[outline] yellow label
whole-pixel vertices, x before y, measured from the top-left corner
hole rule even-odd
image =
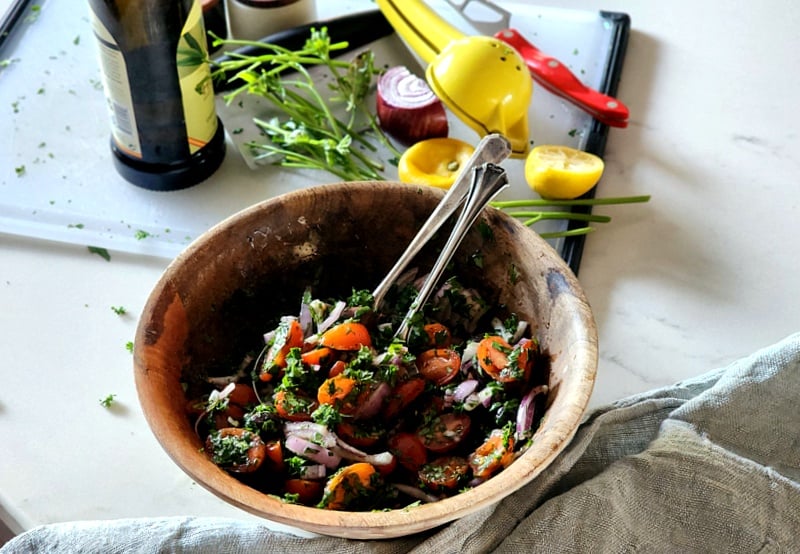
[[[206,34],[199,0],[194,0],[182,32],[177,51],[177,64],[183,103],[184,115],[190,151],[194,153],[208,143],[216,133],[218,124],[210,69],[206,60],[207,56]]]

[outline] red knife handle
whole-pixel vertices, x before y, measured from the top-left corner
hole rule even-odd
[[[592,115],[601,122],[612,126],[625,127],[629,116],[629,110],[623,103],[612,97],[599,92],[585,85],[564,65],[556,59],[541,52],[515,29],[507,29],[497,32],[494,36],[516,49],[525,61],[528,68],[533,78],[543,86],[555,94],[571,101]]]

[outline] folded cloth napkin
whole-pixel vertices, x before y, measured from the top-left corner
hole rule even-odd
[[[721,369],[675,385],[620,401],[590,413],[567,449],[531,483],[494,506],[427,533],[383,541],[359,541],[325,537],[305,538],[271,531],[257,523],[215,518],[176,517],[49,524],[35,528],[8,542],[0,554],[28,552],[178,553],[335,553],[560,552],[800,552],[800,332]]]

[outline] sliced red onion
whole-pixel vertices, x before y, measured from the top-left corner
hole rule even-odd
[[[337,301],[334,305],[329,315],[318,325],[317,330],[317,334],[321,334],[333,325],[340,317],[346,306],[346,303],[343,301]]]
[[[408,270],[399,276],[395,282],[396,287],[403,287],[411,283],[415,279],[419,269],[415,267]]]
[[[388,383],[384,382],[380,382],[363,404],[359,405],[354,414],[354,419],[370,419],[379,414],[385,400],[392,390]]]
[[[424,80],[413,74],[404,66],[396,66],[387,70],[379,79],[377,85],[377,114],[381,128],[404,145],[410,145],[425,139],[440,137],[447,137],[449,130],[446,111],[441,101],[433,92]]]
[[[453,396],[453,400],[457,402],[462,402],[470,395],[475,391],[479,384],[477,380],[473,379],[469,379],[462,382],[458,385],[454,391]]]
[[[533,421],[535,414],[535,407],[533,403],[535,398],[539,394],[546,394],[548,390],[547,385],[541,385],[531,389],[522,399],[519,406],[516,419],[516,429],[515,438],[518,440],[524,440],[530,436],[532,429]]]
[[[298,321],[300,324],[303,332],[303,336],[310,336],[313,332],[313,319],[310,307],[306,302],[301,302],[300,313],[299,311]]]
[[[468,486],[473,488],[478,486],[486,481],[486,478],[478,477],[474,478],[468,482]]]
[[[469,368],[465,367],[465,366],[469,365],[470,368],[473,364],[473,360],[477,354],[477,349],[480,342],[474,341],[468,341],[465,346],[461,356],[462,364],[461,368],[462,372],[466,373]]]
[[[375,454],[369,454],[358,449],[337,437],[337,443],[331,450],[342,458],[354,461],[366,462],[376,466],[382,466],[389,465],[394,461],[394,456],[388,451]]]
[[[510,344],[514,344],[520,341],[527,330],[529,325],[527,321],[521,320],[517,322],[517,327],[512,335],[509,341]]]
[[[486,408],[489,408],[494,394],[493,388],[488,386],[475,393],[470,394],[465,400],[463,406],[466,411],[471,411],[481,405]]]
[[[285,444],[286,448],[299,456],[325,466],[332,469],[337,468],[341,462],[341,457],[328,449],[303,438],[297,435],[290,435],[286,437]]]
[[[437,502],[439,498],[429,494],[422,490],[422,489],[405,484],[399,483],[394,483],[391,485],[399,491],[411,497],[424,502]]]
[[[316,464],[304,466],[300,469],[299,473],[299,477],[305,479],[313,480],[317,480],[324,479],[327,474],[327,467],[323,464]]]
[[[287,439],[291,436],[296,436],[306,440],[311,441],[326,448],[330,448],[336,444],[337,436],[324,425],[309,421],[302,421],[300,422],[286,422],[284,425],[284,433]]]

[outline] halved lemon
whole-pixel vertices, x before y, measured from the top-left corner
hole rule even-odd
[[[547,199],[574,199],[589,191],[600,179],[604,170],[604,163],[601,158],[593,154],[569,147],[560,145],[541,145],[533,148],[529,153],[526,159],[524,172],[527,183],[540,196]]]

